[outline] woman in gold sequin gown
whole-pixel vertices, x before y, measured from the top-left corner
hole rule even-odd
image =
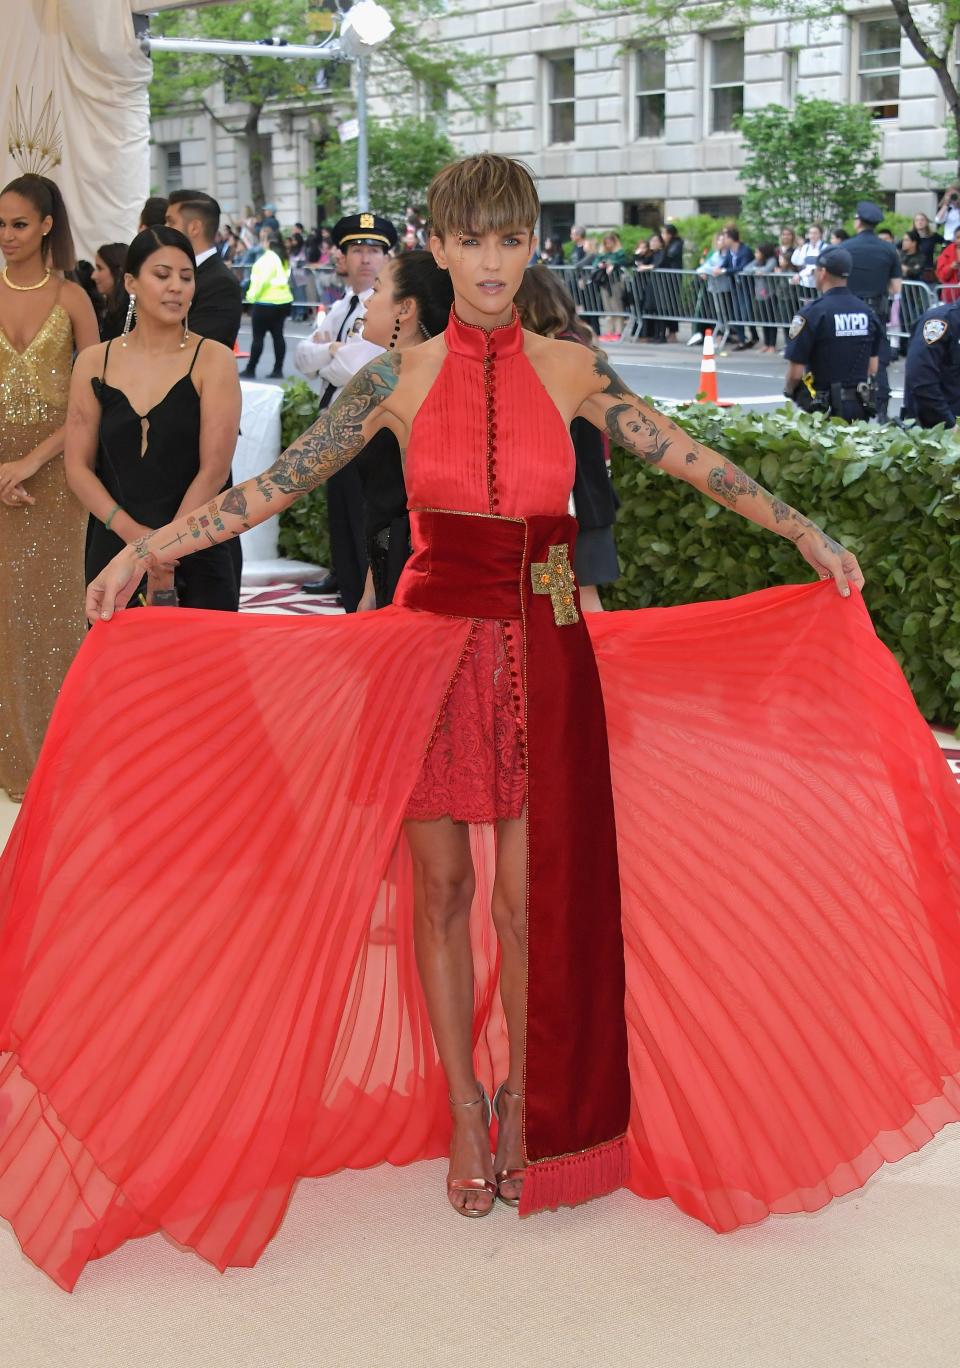
[[[68,389],[74,353],[98,341],[96,318],[88,298],[79,286],[64,281],[60,273],[73,265],[72,243],[65,208],[55,184],[41,176],[22,176],[0,192],[0,250],[6,263],[0,275],[0,786],[17,801],[22,795],[35,764],[58,689],[84,634],[83,614],[77,610],[83,591],[83,557],[86,514],[66,486],[62,458]]]

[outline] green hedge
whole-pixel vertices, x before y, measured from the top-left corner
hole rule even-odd
[[[924,716],[933,721],[960,722],[960,441],[951,433],[843,423],[789,408],[766,414],[692,404],[676,412],[676,420],[696,439],[731,458],[769,489],[819,523],[857,555],[866,578],[865,597],[879,635],[900,660]],[[812,573],[790,543],[761,530],[679,481],[619,450],[613,453],[614,478],[622,503],[616,534],[623,576],[603,594],[609,607],[632,608],[725,598],[777,584],[807,580]]]
[[[329,568],[330,560],[326,491],[322,486],[305,498],[300,499],[281,515],[278,539],[280,554],[289,558],[303,560]],[[284,450],[315,421],[319,413],[319,396],[305,380],[298,380],[285,385],[281,413],[281,439]]]
[[[857,554],[867,580],[865,595],[879,634],[900,660],[924,716],[933,721],[960,723],[960,439],[938,428],[928,432],[858,423],[849,425],[789,408],[766,414],[692,404],[676,411],[677,421],[698,440],[730,457],[768,488],[826,528]],[[776,584],[803,581],[812,575],[792,544],[765,532],[662,472],[619,450],[613,452],[614,478],[622,504],[616,533],[623,577],[603,593],[608,607],[632,608],[726,598]],[[321,489],[294,505],[281,519],[281,549],[286,554],[329,566],[325,495]],[[287,445],[317,417],[317,396],[304,381],[286,387],[283,410],[283,439]]]

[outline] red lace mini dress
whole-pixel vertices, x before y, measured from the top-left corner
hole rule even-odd
[[[409,509],[431,508],[511,517],[566,513],[575,470],[571,440],[563,419],[524,352],[524,335],[518,319],[489,333],[452,317],[444,337],[449,351],[438,378],[414,422],[405,462]],[[524,702],[519,663],[519,632],[511,623],[476,619],[472,626],[406,813],[408,820],[434,820],[444,816],[474,824],[521,816],[525,799]]]

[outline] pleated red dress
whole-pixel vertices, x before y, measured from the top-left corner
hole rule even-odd
[[[504,1076],[507,1054],[489,906],[494,816],[515,815],[536,786],[525,758],[535,720],[551,738],[558,765],[577,750],[569,727],[553,733],[519,660],[526,619],[397,608],[322,622],[168,609],[126,614],[91,631],[64,686],[35,776],[0,867],[0,1209],[29,1257],[63,1287],[124,1240],[159,1230],[220,1267],[253,1264],[278,1227],[297,1177],[443,1155],[450,1135],[446,1091],[413,963],[411,866],[401,832],[404,815],[469,817],[479,877],[472,926],[476,966],[475,1065],[488,1087]],[[960,1113],[960,811],[954,782],[858,595],[844,602],[831,585],[805,584],[684,608],[598,615],[588,621],[602,688],[616,824],[626,996],[586,979],[568,995],[593,995],[626,1027],[630,1090],[624,1181],[642,1197],[665,1197],[719,1232],[780,1212],[811,1211],[927,1141]],[[574,466],[564,425],[528,362],[516,326],[483,341],[454,319],[442,373],[415,424],[406,460],[411,505],[530,525],[564,515]],[[578,897],[558,918],[558,939],[597,920],[599,908]],[[589,1098],[590,1075],[573,1082]]]

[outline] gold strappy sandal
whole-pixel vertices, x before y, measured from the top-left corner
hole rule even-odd
[[[513,1208],[519,1207],[520,1197],[506,1197],[501,1190],[501,1185],[507,1182],[522,1182],[525,1176],[525,1169],[504,1169],[496,1172],[497,1195],[500,1201]],[[510,1090],[504,1081],[496,1090],[492,1103],[492,1113],[500,1121],[498,1104],[501,1094],[522,1101],[522,1095]]]
[[[480,1218],[489,1215],[495,1205],[498,1192],[498,1187],[496,1183],[483,1178],[448,1179],[446,1184],[448,1200],[455,1211],[462,1216],[470,1218]],[[491,1102],[485,1088],[478,1080],[477,1085],[479,1094],[477,1098],[467,1102],[455,1102],[452,1097],[448,1097],[451,1108],[468,1108],[482,1105],[484,1109],[485,1123],[489,1127],[492,1113]],[[490,1206],[485,1209],[470,1208],[458,1205],[451,1200],[455,1193],[470,1193],[487,1192],[492,1198]]]

